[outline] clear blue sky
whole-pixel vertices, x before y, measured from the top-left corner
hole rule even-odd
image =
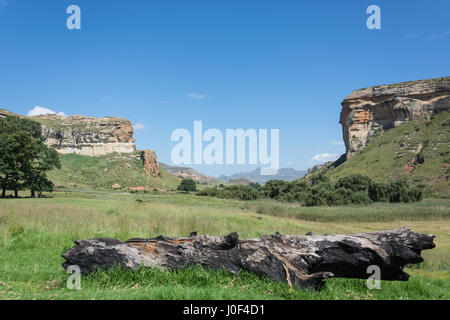
[[[143,129],[135,132],[138,149],[155,148],[160,161],[170,163],[170,152],[175,143],[170,141],[172,130],[179,128],[193,129],[193,120],[202,120],[205,128],[217,128],[225,132],[225,128],[280,128],[280,167],[308,168],[314,163],[310,160],[319,153],[342,154],[345,148],[335,142],[342,141],[341,127],[338,122],[341,101],[353,90],[367,86],[450,75],[450,0],[418,1],[343,1],[183,0],[173,1],[33,0],[0,0],[0,107],[25,115],[37,105],[70,115],[79,114],[94,116],[121,116],[143,125]],[[66,8],[73,3],[81,7],[82,14],[82,30],[66,29]],[[366,9],[371,3],[381,7],[382,30],[367,30],[366,25]],[[254,168],[255,166],[223,166],[193,166],[202,172],[216,176]],[[202,99],[191,98],[190,93],[200,94]]]

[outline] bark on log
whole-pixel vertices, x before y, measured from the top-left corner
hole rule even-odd
[[[434,248],[434,235],[415,233],[405,226],[396,230],[344,235],[329,234],[325,235],[295,236],[283,235],[279,233],[255,239],[239,240],[236,232],[222,237],[192,234],[190,238],[172,238],[161,236],[151,239],[131,239],[124,242],[114,239],[105,239],[75,240],[75,246],[61,256],[66,259],[62,266],[67,268],[71,265],[77,265],[83,274],[89,274],[100,268],[106,269],[120,263],[124,268],[136,269],[143,267],[155,267],[165,269],[179,269],[199,264],[205,268],[219,269],[224,268],[233,273],[245,270],[280,281],[287,282],[291,287],[300,288],[320,289],[329,277],[359,278],[368,279],[367,266],[376,265],[380,267],[382,280],[394,280],[407,281],[409,276],[403,269],[404,265],[422,262],[421,251]]]

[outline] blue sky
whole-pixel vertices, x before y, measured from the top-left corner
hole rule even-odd
[[[312,158],[325,159],[321,154],[340,154],[344,152],[341,129],[339,124],[340,102],[355,89],[380,84],[445,76],[450,75],[450,0],[420,1],[266,1],[260,0],[172,1],[40,0],[0,0],[0,107],[25,115],[37,105],[70,115],[79,114],[94,116],[122,116],[141,126],[135,133],[138,149],[151,148],[156,150],[159,160],[171,164],[170,153],[175,143],[170,140],[171,133],[179,127],[193,131],[193,120],[202,120],[205,129],[252,128],[280,129],[280,166],[304,169],[317,163]],[[256,168],[249,165],[194,166],[199,171],[216,176]],[[68,30],[66,26],[66,7],[76,3],[81,9],[81,30]],[[381,30],[368,30],[366,26],[366,9],[371,3],[381,7]]]

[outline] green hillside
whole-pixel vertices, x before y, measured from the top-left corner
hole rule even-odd
[[[326,174],[332,179],[353,174],[362,174],[368,176],[374,180],[380,182],[402,178],[413,184],[424,188],[425,195],[429,197],[450,198],[450,186],[449,182],[450,168],[450,112],[446,111],[432,116],[431,121],[417,120],[403,124],[396,128],[387,131],[371,142],[359,153],[336,168],[330,168]]]
[[[175,190],[181,180],[161,169],[160,177],[154,177],[145,173],[142,162],[139,158],[138,154],[132,155],[123,155],[113,154],[96,157],[82,156],[74,154],[60,155],[62,167],[49,173],[49,177],[54,183],[56,188],[78,188],[101,189],[107,189],[111,190],[113,185],[118,184],[123,188],[143,186],[150,190],[155,188],[162,189]]]

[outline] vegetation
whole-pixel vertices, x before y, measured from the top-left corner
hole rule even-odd
[[[252,187],[245,185],[232,185],[230,186],[224,186],[220,188],[214,187],[206,188],[198,192],[198,195],[203,196],[207,196],[220,198],[225,199],[251,200],[255,200],[261,198],[262,194]]]
[[[158,189],[175,190],[179,184],[180,179],[172,175],[161,169],[158,178],[144,173],[143,164],[138,155],[127,155],[111,154],[103,156],[92,157],[73,154],[60,155],[61,163],[61,168],[54,170],[49,173],[49,177],[55,184],[56,188],[77,189],[106,190],[111,190],[112,186],[116,184],[120,185],[121,189],[125,190],[132,187],[142,186],[148,189]]]
[[[376,183],[366,176],[358,175],[353,175],[341,178],[333,185],[330,180],[324,172],[311,177],[310,182],[304,179],[291,182],[276,180],[269,181],[262,187],[256,184],[249,186],[236,185],[219,188],[215,187],[205,189],[197,193],[202,196],[210,196],[227,199],[254,200],[263,198],[272,199],[283,202],[298,202],[308,206],[328,206],[369,204],[373,202],[414,202],[422,200],[423,195],[421,190],[417,188],[408,186],[405,181],[397,181],[390,183]]]
[[[42,192],[47,191],[52,192],[54,183],[47,178],[47,172],[55,168],[60,168],[60,162],[56,151],[46,146],[40,133],[40,125],[30,120],[9,116],[4,118],[0,118],[0,183],[2,190],[2,198],[5,198],[7,190],[13,190],[16,198],[18,195],[18,191],[26,189],[31,191],[31,197],[35,197],[36,192],[41,196]]]
[[[183,179],[177,189],[179,191],[183,191],[188,193],[190,192],[194,192],[197,190],[195,181],[191,179]]]
[[[0,289],[0,299],[347,299],[449,299],[450,278],[448,261],[450,261],[450,223],[450,204],[448,200],[425,200],[419,203],[407,204],[380,203],[375,205],[350,208],[351,215],[344,215],[348,207],[293,207],[293,204],[271,202],[270,200],[245,201],[201,197],[187,193],[126,195],[112,192],[98,192],[85,193],[53,192],[54,198],[36,199],[6,199],[0,201]],[[224,271],[208,271],[195,267],[186,270],[165,272],[151,269],[143,269],[132,272],[116,268],[81,277],[81,290],[70,290],[66,288],[67,275],[61,264],[63,260],[60,255],[71,247],[74,240],[101,237],[110,237],[124,240],[134,237],[155,237],[161,234],[172,236],[188,236],[193,229],[202,234],[222,235],[236,230],[241,238],[257,237],[277,231],[295,235],[303,235],[310,230],[315,234],[364,232],[396,228],[402,225],[407,225],[417,232],[436,234],[436,248],[422,252],[425,262],[405,269],[412,276],[408,282],[392,282],[382,281],[381,290],[368,290],[364,280],[348,279],[329,279],[321,292],[297,291],[290,289],[288,285],[249,273],[234,275]],[[272,213],[281,212],[282,216],[271,216],[256,212],[261,207],[267,207],[271,204],[279,207]],[[292,209],[312,219],[306,220],[288,216]],[[372,217],[372,222],[358,222],[359,215]],[[420,216],[424,212],[435,212],[427,216]],[[322,217],[319,222],[313,221],[314,217]],[[143,202],[135,202],[138,197]]]

